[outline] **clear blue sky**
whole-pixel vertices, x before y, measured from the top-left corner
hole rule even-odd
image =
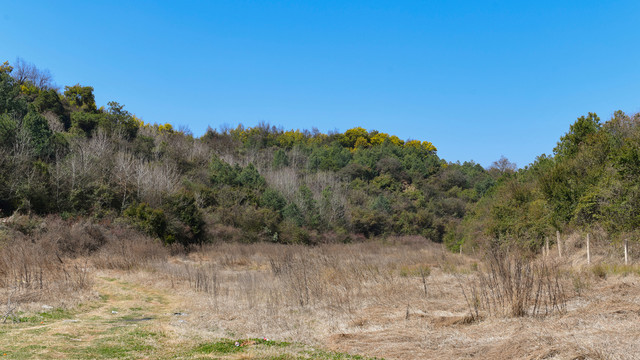
[[[317,128],[323,131],[361,126],[408,138],[432,141],[446,161],[473,160],[487,167],[502,155],[522,166],[532,162],[538,154],[551,152],[558,139],[578,116],[592,111],[606,121],[617,108],[629,113],[640,112],[640,2],[634,1],[297,1],[84,1],[80,2],[6,1],[0,8],[0,58],[13,62],[17,56],[51,71],[58,85],[93,85],[99,107],[114,99],[148,122],[186,125],[199,137],[208,126],[245,124],[250,127],[262,121],[287,128]]]

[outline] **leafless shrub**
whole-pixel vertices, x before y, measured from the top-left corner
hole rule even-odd
[[[51,217],[47,219],[47,231],[44,236],[50,237],[57,243],[57,247],[60,252],[68,256],[77,256],[90,254],[101,248],[106,242],[105,229],[98,225],[85,220],[77,222],[72,224],[59,218]]]
[[[239,242],[242,238],[243,235],[241,230],[237,228],[232,226],[215,223],[212,219],[205,217],[205,222],[206,220],[208,226],[206,227],[209,238],[216,242]]]
[[[311,299],[311,291],[310,287],[312,282],[316,282],[317,269],[312,269],[313,265],[306,257],[290,252],[286,252],[283,257],[270,259],[270,263],[273,274],[284,283],[294,302],[301,306],[309,305]]]
[[[169,161],[159,162],[148,162],[143,160],[139,160],[135,164],[135,179],[137,187],[137,195],[140,200],[154,206],[159,206],[163,194],[175,192],[179,184],[180,176],[175,164]]]
[[[197,267],[192,269],[195,271],[189,271],[189,267],[187,265],[186,267],[188,274],[188,279],[191,287],[197,291],[201,291],[207,293],[213,293],[215,298],[219,289],[218,278],[218,274],[215,268],[211,266],[203,267]],[[193,276],[190,274],[193,273]]]
[[[110,230],[106,244],[97,252],[93,258],[94,265],[99,268],[130,270],[140,268],[154,261],[166,261],[169,251],[163,246],[159,240],[153,239],[130,228],[118,225]]]
[[[12,301],[12,297],[14,296],[17,289],[15,288],[14,288],[9,290],[9,292],[7,296],[7,301],[5,309],[4,314],[2,317],[2,323],[6,323],[6,322],[8,318],[13,316],[13,313],[18,305],[13,302]]]
[[[59,133],[64,131],[64,125],[60,119],[59,116],[54,113],[50,111],[47,111],[43,114],[45,118],[46,119],[50,129],[55,133]]]
[[[535,260],[516,253],[500,250],[493,250],[487,255],[486,268],[473,275],[469,283],[464,284],[462,278],[458,277],[461,288],[471,314],[476,319],[485,314],[489,316],[508,316],[515,317],[526,316],[547,315],[554,312],[565,312],[567,297],[563,279],[558,264],[542,259]]]
[[[72,291],[80,291],[89,289],[92,283],[87,262],[81,262],[61,256],[53,237],[38,234],[28,237],[16,237],[0,246],[0,289],[14,289],[12,299],[13,303],[19,303],[37,301],[48,297],[54,294],[63,294]],[[1,297],[0,302],[5,302]]]
[[[167,249],[158,241],[147,237],[132,229],[120,224],[98,224],[85,220],[74,222],[66,221],[54,215],[43,219],[17,215],[5,222],[5,235],[0,243],[0,290],[14,289],[11,301],[15,304],[37,301],[56,294],[80,293],[92,287],[92,271],[95,266],[102,268],[128,270],[138,268],[152,261],[165,261],[168,255]],[[0,303],[6,302],[0,296]]]
[[[427,257],[425,252],[406,246],[390,248],[382,243],[345,244],[325,244],[314,247],[265,243],[251,244],[239,244],[220,243],[206,246],[167,262],[154,262],[150,264],[157,273],[167,275],[173,287],[186,285],[191,289],[207,295],[214,309],[222,313],[255,312],[263,311],[260,316],[278,317],[289,312],[301,310],[326,313],[332,316],[351,317],[364,308],[406,300],[409,293],[415,301],[424,301],[429,269],[427,263],[433,264],[436,260],[434,256]]]
[[[90,276],[91,272],[91,268],[87,259],[83,260],[85,261],[79,262],[74,262],[66,266],[62,267],[63,272],[65,277],[65,281],[70,287],[74,291],[80,291],[86,289],[90,289],[92,285],[92,281]]]

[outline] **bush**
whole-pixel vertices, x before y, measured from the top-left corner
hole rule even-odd
[[[245,240],[252,242],[260,240],[272,240],[273,236],[277,231],[277,226],[280,220],[280,215],[276,212],[270,209],[262,208],[245,207],[237,225],[245,233]]]
[[[115,226],[107,231],[105,235],[106,239],[104,246],[93,256],[93,261],[96,266],[100,268],[129,270],[142,267],[150,262],[166,259],[169,250],[163,246],[161,242],[153,239],[125,226]]]
[[[194,196],[191,193],[183,192],[172,196],[168,199],[165,207],[170,216],[169,223],[170,227],[169,232],[174,236],[175,240],[184,245],[204,242],[204,218],[202,213],[196,204]]]
[[[380,235],[387,231],[388,225],[387,216],[382,212],[375,210],[365,210],[356,208],[352,211],[351,216],[353,231],[364,235],[368,237]]]
[[[311,236],[308,231],[303,228],[299,226],[291,220],[285,220],[280,224],[279,229],[277,240],[278,242],[292,244],[310,244]]]
[[[171,242],[167,228],[168,222],[165,213],[160,209],[155,209],[145,203],[134,204],[135,203],[126,208],[123,214],[130,224],[131,224],[147,234],[161,239],[165,242]]]
[[[267,188],[264,192],[260,200],[260,206],[269,208],[276,211],[282,211],[286,205],[286,201],[282,195],[278,191],[271,188]]]
[[[462,286],[463,294],[467,302],[471,316],[475,319],[479,318],[483,313],[489,316],[506,316],[517,317],[529,315],[547,315],[554,312],[565,312],[567,297],[562,274],[557,264],[548,263],[544,260],[533,260],[524,255],[494,248],[490,250],[487,256],[487,268],[475,273],[474,279],[469,286]]]

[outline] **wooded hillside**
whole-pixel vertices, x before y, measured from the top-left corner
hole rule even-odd
[[[397,234],[420,234],[434,241],[442,241],[446,232],[454,229],[472,204],[479,200],[510,167],[488,171],[473,162],[449,163],[437,156],[435,146],[428,141],[402,140],[393,135],[357,127],[341,133],[322,133],[316,130],[285,130],[264,124],[249,128],[241,126],[219,130],[209,129],[202,137],[194,137],[189,130],[175,130],[171,124],[147,124],[116,102],[109,102],[106,107],[97,107],[92,87],[78,84],[60,89],[53,85],[51,74],[19,59],[15,64],[5,63],[0,69],[0,216],[9,216],[16,212],[42,215],[58,214],[64,218],[89,217],[102,221],[125,221],[166,243],[192,244],[215,240],[264,241],[291,243],[344,242],[359,238]]]
[[[404,140],[392,135],[359,127],[340,133],[324,133],[314,130],[286,130],[265,124],[252,127],[210,129],[199,138],[186,129],[176,130],[169,124],[146,123],[116,102],[109,102],[106,107],[97,107],[92,87],[78,84],[60,89],[53,85],[51,74],[19,59],[13,66],[6,62],[0,68],[0,216],[9,216],[16,212],[42,215],[58,214],[64,218],[87,217],[99,220],[127,222],[166,243],[192,244],[213,241],[268,241],[290,243],[345,242],[360,238],[391,235],[421,235],[457,251],[464,242],[473,247],[497,242],[522,245],[535,250],[555,231],[600,229],[616,239],[634,234],[640,223],[640,115],[629,116],[620,111],[604,124],[595,113],[580,117],[560,139],[552,155],[540,155],[534,163],[518,170],[504,157],[488,170],[473,162],[451,163],[437,156],[436,148],[430,141]]]

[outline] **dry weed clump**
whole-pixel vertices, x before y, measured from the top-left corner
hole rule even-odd
[[[556,312],[565,312],[568,297],[564,277],[558,263],[546,258],[535,259],[513,252],[502,250],[493,250],[488,253],[484,268],[479,271],[466,284],[459,280],[463,295],[469,308],[470,315],[475,319],[484,316],[508,316],[513,317],[547,315]]]
[[[316,246],[288,245],[268,243],[246,244],[230,244],[226,243],[204,246],[196,251],[151,264],[155,281],[162,278],[173,290],[190,292],[194,303],[190,305],[208,314],[209,323],[202,319],[204,328],[213,321],[216,327],[228,326],[247,337],[267,335],[285,339],[295,339],[313,343],[337,331],[344,331],[355,326],[360,329],[377,328],[391,321],[407,321],[406,309],[410,308],[410,319],[418,319],[424,316],[428,301],[450,302],[443,288],[449,286],[442,281],[432,282],[433,270],[443,258],[442,248],[424,241],[400,245],[378,242],[347,244],[324,244]],[[460,311],[465,310],[461,298]],[[452,276],[448,281],[455,287]]]
[[[169,253],[159,242],[149,238],[123,225],[99,224],[87,220],[71,221],[64,220],[57,216],[42,218],[20,215],[15,215],[3,222],[0,231],[0,306],[7,303],[5,313],[20,304],[35,303],[57,299],[61,301],[79,298],[90,291],[93,283],[92,274],[95,267],[114,269],[132,269],[152,261],[166,259]]]
[[[45,299],[75,292],[80,292],[90,289],[92,284],[89,265],[87,261],[74,260],[64,256],[60,253],[58,245],[50,235],[38,234],[28,237],[19,235],[14,233],[12,237],[4,241],[0,247],[0,289],[5,290],[0,293],[0,303],[7,303],[9,295],[3,296],[2,293],[11,293],[11,301],[15,303],[37,302]]]
[[[105,236],[106,237],[105,244],[97,251],[92,256],[92,262],[97,268],[110,269],[133,270],[144,266],[155,261],[166,261],[170,250],[163,246],[159,240],[151,238],[131,228],[124,226],[118,225],[111,228]]]

